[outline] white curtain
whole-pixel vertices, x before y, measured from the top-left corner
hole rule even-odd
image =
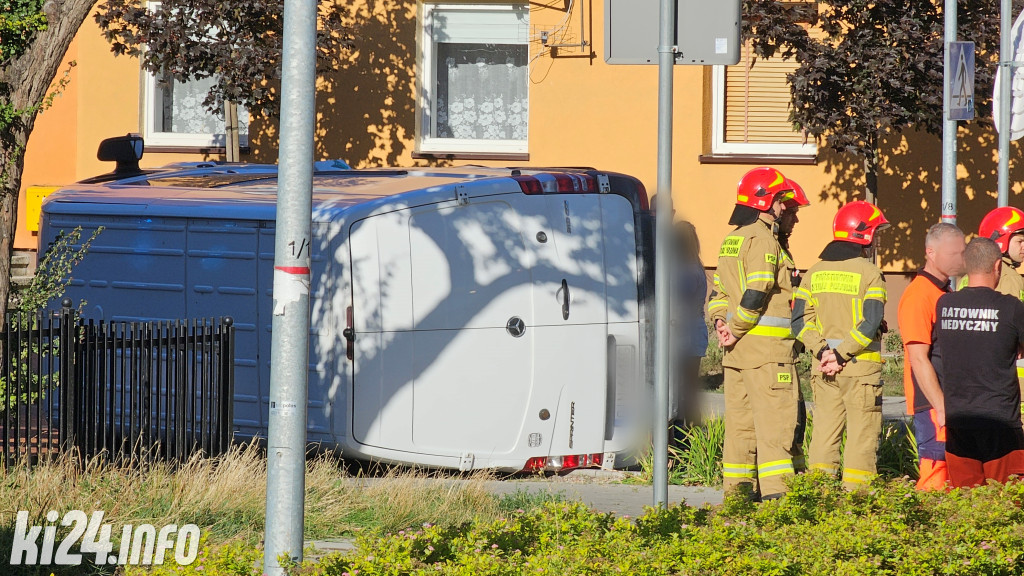
[[[499,140],[526,140],[528,120],[528,75],[527,68],[528,46],[519,44],[440,43],[436,44],[437,54],[437,120],[435,138]]]
[[[212,115],[203,105],[204,98],[216,81],[212,78],[193,80],[183,83],[175,81],[169,82],[159,76],[156,80],[157,89],[155,96],[157,100],[155,109],[158,115],[156,122],[156,131],[185,134],[225,134],[225,128],[223,111]],[[240,106],[238,112],[240,137],[248,135],[249,116],[246,110]]]

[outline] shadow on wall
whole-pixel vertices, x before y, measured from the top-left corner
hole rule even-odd
[[[884,269],[911,272],[923,265],[925,230],[941,219],[942,142],[940,137],[918,132],[891,135],[883,141],[881,166],[878,178],[878,203],[894,226],[880,235],[879,257]],[[959,132],[958,169],[958,224],[967,234],[974,234],[985,214],[996,207],[998,155],[997,150],[997,134],[989,120],[963,125]],[[856,157],[823,151],[820,160],[831,182],[820,194],[819,201],[832,204],[835,209],[847,202],[864,198],[864,168]],[[1010,181],[1011,185],[1010,204],[1020,206],[1024,173],[1024,163],[1018,160],[1011,165]],[[1011,160],[1020,157],[1020,147],[1015,142],[1011,147]]]
[[[410,156],[415,130],[415,80],[417,13],[416,3],[400,0],[371,0],[347,7],[351,12],[343,23],[356,31],[355,48],[345,58],[346,64],[339,70],[318,78],[316,145],[315,154],[318,159],[341,159],[358,168],[412,164]],[[251,161],[272,163],[277,161],[278,121],[261,118],[253,118],[251,130]]]

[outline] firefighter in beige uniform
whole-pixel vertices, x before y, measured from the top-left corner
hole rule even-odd
[[[814,425],[809,454],[811,468],[838,475],[841,460],[843,484],[850,490],[865,484],[876,474],[877,452],[882,423],[881,340],[886,291],[881,271],[864,255],[873,245],[876,232],[890,226],[881,211],[869,202],[857,201],[846,205],[839,210],[833,222],[833,240],[821,253],[821,260],[809,269],[800,287],[796,290],[793,313],[793,333],[821,363],[811,378],[814,397]],[[847,436],[845,454],[840,458],[840,449],[844,428]]]
[[[794,458],[800,458],[800,444],[795,437],[799,412],[799,390],[795,367],[794,341],[790,327],[793,270],[786,267],[784,251],[778,240],[778,219],[787,201],[794,200],[794,186],[777,169],[757,168],[747,173],[739,183],[736,204],[730,223],[739,227],[726,237],[721,246],[715,284],[707,309],[724,348],[725,423],[726,427],[723,469],[725,488],[729,493],[745,483],[763,498],[777,497],[788,490],[783,479],[796,473]]]
[[[1003,254],[1003,264],[996,291],[1024,301],[1024,277],[1017,271],[1024,258],[1024,211],[1014,207],[999,207],[988,213],[983,219],[979,228],[979,236],[994,240]],[[1017,363],[1018,382],[1024,399],[1024,360],[1019,359]],[[963,276],[961,287],[966,286],[967,277]]]

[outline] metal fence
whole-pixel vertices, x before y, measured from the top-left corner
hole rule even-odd
[[[61,310],[52,314],[11,313],[0,334],[0,457],[7,466],[25,458],[30,462],[72,450],[85,459],[99,456],[115,461],[140,458],[182,461],[198,453],[215,456],[227,450],[231,441],[233,410],[234,329],[230,318],[164,322],[99,322],[79,320],[67,300]]]

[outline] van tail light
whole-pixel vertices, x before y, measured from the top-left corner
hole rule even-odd
[[[539,180],[532,176],[517,176],[513,178],[518,182],[523,193],[529,195],[539,195],[544,193],[544,191]]]
[[[518,182],[523,193],[529,195],[552,194],[575,194],[598,193],[598,188],[595,180],[591,175],[575,173],[544,173],[533,176],[512,176]]]
[[[542,471],[546,467],[547,463],[547,457],[535,457],[529,459],[523,469],[524,472],[533,472]]]
[[[561,472],[577,469],[596,467],[601,467],[603,463],[603,453],[597,453],[595,454],[574,455],[543,457],[533,457],[528,460],[522,470],[524,472],[536,472],[540,471]]]

